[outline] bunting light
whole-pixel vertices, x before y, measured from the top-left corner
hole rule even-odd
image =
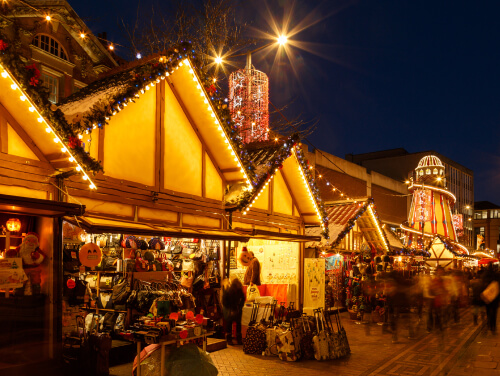
[[[221,123],[213,106],[212,102],[208,100],[208,96],[206,92],[189,59],[186,58],[179,64],[181,67],[183,62],[186,65],[192,75],[193,81],[197,83],[197,87],[200,91],[200,95],[203,99],[205,104],[207,104],[207,109],[214,120],[214,125],[220,133],[227,147],[230,152],[232,157],[237,164],[243,177],[246,181],[247,185],[250,189],[253,189],[250,179],[243,167],[243,163],[237,155],[228,135],[225,130],[221,125]]]
[[[96,189],[95,185],[81,165],[73,155],[70,150],[67,144],[65,144],[61,138],[54,129],[44,118],[39,111],[35,105],[22,89],[18,81],[8,71],[1,63],[0,65],[0,70],[2,70],[1,76],[5,79],[9,79],[12,83],[10,88],[15,91],[19,90],[21,91],[20,100],[21,101],[26,103],[28,108],[29,112],[33,113],[37,120],[45,129],[49,133],[53,133],[54,135],[53,141],[56,143],[60,143],[63,145],[62,150],[70,155],[69,161],[75,164],[75,169],[82,173],[83,179],[89,182],[89,189]]]

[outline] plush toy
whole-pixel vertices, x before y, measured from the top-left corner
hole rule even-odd
[[[7,254],[7,257],[21,257],[23,261],[23,267],[35,267],[41,264],[44,260],[46,256],[39,248],[39,239],[38,234],[33,232],[29,232],[23,240],[22,244],[13,251],[9,251]]]

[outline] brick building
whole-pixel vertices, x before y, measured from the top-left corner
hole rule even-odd
[[[349,199],[353,201],[368,197],[373,197],[379,219],[396,233],[400,232],[400,224],[407,219],[409,204],[407,187],[405,183],[374,171],[370,171],[366,168],[319,150],[307,152],[309,162],[316,170],[316,180],[320,189],[322,199],[326,202],[333,202]]]
[[[27,3],[17,2],[3,2],[0,14],[0,33],[15,46],[16,51],[26,63],[34,62],[40,71],[43,83],[50,91],[49,101],[57,104],[61,99],[72,94],[96,79],[101,74],[117,66],[119,59],[111,53],[101,41],[95,37],[85,24],[65,0],[36,0],[31,2],[29,7]]]
[[[498,255],[500,248],[500,206],[487,201],[480,201],[474,203],[474,217],[473,221],[474,235],[474,249],[488,249],[494,251]]]

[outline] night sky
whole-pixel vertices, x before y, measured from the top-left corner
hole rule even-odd
[[[291,61],[284,60],[273,66],[274,55],[262,56],[257,53],[252,57],[255,67],[270,75],[270,101],[279,107],[293,102],[286,114],[290,117],[299,115],[306,120],[319,119],[317,130],[308,138],[316,147],[343,158],[346,153],[361,153],[402,147],[411,152],[434,150],[475,171],[475,201],[488,200],[500,205],[500,73],[500,24],[498,20],[500,5],[499,1],[389,0],[333,0],[324,2],[313,0],[296,1],[292,10],[290,1],[267,1],[269,12],[266,8],[264,0],[237,0],[238,18],[250,24],[249,36],[257,36],[255,30],[271,31],[268,13],[281,25],[284,14],[291,14],[291,28],[301,22],[312,25],[293,36],[291,40],[304,42],[305,49],[293,47]],[[107,30],[109,40],[124,44],[123,32],[117,26],[121,17],[132,24],[136,16],[138,0],[94,0],[78,1],[68,0],[95,34]],[[141,0],[141,7],[150,9],[152,4],[169,12],[168,1]]]

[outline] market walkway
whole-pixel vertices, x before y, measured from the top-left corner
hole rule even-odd
[[[280,361],[275,357],[268,357],[243,354],[241,346],[229,347],[211,354],[212,359],[219,370],[219,376],[248,376],[252,375],[273,376],[319,376],[323,375],[356,376],[384,376],[403,375],[434,376],[449,375],[453,376],[478,375],[500,375],[500,335],[494,336],[486,332],[483,325],[473,326],[470,308],[462,310],[461,324],[450,325],[440,333],[427,333],[424,320],[420,323],[415,323],[412,333],[416,339],[409,339],[408,315],[403,315],[400,327],[399,340],[396,344],[392,342],[392,334],[382,329],[383,327],[373,323],[358,325],[348,319],[348,314],[342,314],[343,322],[347,332],[352,352],[348,358],[321,362],[315,361],[301,361],[294,363]],[[110,374],[114,376],[130,375],[131,365],[112,368]]]

